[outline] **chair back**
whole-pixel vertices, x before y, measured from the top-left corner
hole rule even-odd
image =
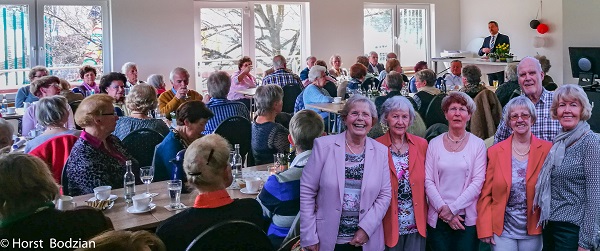
[[[282,244],[282,246],[277,250],[280,251],[291,251],[294,246],[300,241],[300,237],[299,235],[290,239],[286,242]]]
[[[294,107],[296,100],[298,96],[302,91],[301,87],[299,85],[295,84],[288,84],[283,87],[283,94],[284,92],[283,101],[283,105],[282,112],[291,113],[295,112],[294,111]]]
[[[69,105],[74,115],[75,113],[82,101],[83,100],[76,100],[78,101],[73,101],[69,103]],[[83,129],[79,126],[80,125],[74,124],[76,125],[76,129],[81,130]]]
[[[236,144],[240,144],[240,154],[243,158],[247,153],[248,155],[247,165],[249,166],[254,165],[254,160],[250,151],[251,149],[251,125],[250,121],[243,117],[239,116],[235,116],[227,119],[220,123],[215,130],[214,133],[219,135],[226,139],[230,143],[232,147]]]
[[[427,127],[429,127],[434,124],[438,123],[442,123],[443,124],[448,125],[448,121],[446,120],[445,115],[442,109],[442,102],[443,98],[447,96],[447,94],[443,93],[439,94],[434,96],[434,97],[429,104],[426,110],[425,116],[423,119]]]
[[[132,155],[139,163],[140,167],[152,165],[154,155],[154,151],[156,146],[163,141],[164,137],[163,135],[156,131],[148,128],[142,128],[129,133],[122,141],[122,142],[128,153]]]
[[[61,176],[60,183],[62,186],[62,193],[63,195],[67,195],[71,194],[69,192],[68,182],[69,184],[68,178],[67,171],[66,173],[66,168],[63,168],[61,171]]]
[[[270,251],[274,250],[269,239],[263,230],[258,226],[250,222],[239,220],[229,220],[213,225],[197,236],[188,246],[186,251],[206,250],[213,251],[239,250],[254,251]]]

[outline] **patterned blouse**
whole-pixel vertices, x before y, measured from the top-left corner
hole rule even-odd
[[[398,190],[398,208],[399,234],[402,235],[417,233],[418,231],[414,214],[414,210],[412,196],[412,192],[409,179],[409,156],[408,149],[406,152],[399,154],[390,150],[392,157],[399,183]]]
[[[345,182],[344,195],[342,203],[342,211],[336,244],[344,244],[350,242],[354,236],[355,232],[358,230],[360,203],[360,197],[362,181],[364,170],[364,163],[365,155],[364,152],[360,154],[350,154],[346,153],[345,158]]]

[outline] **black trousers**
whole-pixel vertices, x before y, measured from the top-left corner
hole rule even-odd
[[[504,82],[504,71],[500,71],[500,72],[491,73],[487,74],[488,76],[488,84],[491,86],[493,86],[493,80],[498,80],[499,85],[503,84]]]
[[[476,226],[465,226],[463,222],[464,230],[454,230],[446,223],[442,220],[438,218],[436,228],[427,225],[427,250],[438,251],[478,251],[480,242],[477,237]]]
[[[549,221],[544,228],[542,233],[543,239],[543,251],[576,251],[578,248],[579,233],[580,227],[574,224],[565,222]]]
[[[360,247],[356,247],[347,243],[345,244],[336,244],[335,247],[334,251],[361,251],[363,250],[362,246]]]

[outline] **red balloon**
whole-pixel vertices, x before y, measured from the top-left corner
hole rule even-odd
[[[549,29],[548,25],[547,25],[543,23],[537,26],[537,29],[538,33],[543,34],[544,34],[549,31]]]

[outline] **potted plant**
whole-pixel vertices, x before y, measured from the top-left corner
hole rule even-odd
[[[509,44],[505,43],[501,43],[503,44],[496,45],[495,49],[495,53],[497,53],[500,60],[500,61],[505,62],[506,60],[509,56],[510,52],[510,48]]]
[[[514,59],[514,54],[510,53],[509,52],[506,59],[507,63],[512,63]]]
[[[491,63],[492,62],[496,62],[497,57],[498,59],[498,54],[496,53],[488,53],[488,57]]]

